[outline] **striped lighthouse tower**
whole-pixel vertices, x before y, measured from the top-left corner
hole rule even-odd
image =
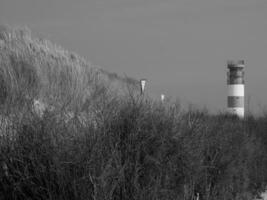
[[[244,118],[244,97],[245,93],[244,80],[244,69],[245,65],[243,60],[241,60],[236,63],[232,61],[228,61],[227,83],[228,85],[228,113],[236,115],[240,117],[240,118]]]

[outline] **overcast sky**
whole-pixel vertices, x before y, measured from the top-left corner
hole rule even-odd
[[[94,64],[98,65],[110,71],[128,75],[137,79],[142,78],[148,78],[148,92],[159,97],[161,93],[178,98],[185,102],[189,102],[206,107],[213,111],[222,110],[226,107],[227,92],[226,81],[226,64],[229,59],[239,60],[244,58],[246,66],[246,95],[250,97],[251,106],[255,111],[267,106],[267,68],[266,64],[267,52],[267,0],[261,0],[0,0],[0,24],[19,25],[25,25],[42,36],[49,39],[65,48],[76,52]]]

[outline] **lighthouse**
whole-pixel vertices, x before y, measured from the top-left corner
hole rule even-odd
[[[227,109],[228,113],[235,115],[236,115],[241,118],[244,118],[245,111],[244,110],[244,98],[245,94],[244,79],[244,69],[245,65],[243,60],[237,62],[229,61],[228,61],[227,65],[228,69],[227,74],[228,97],[227,104],[228,108]]]

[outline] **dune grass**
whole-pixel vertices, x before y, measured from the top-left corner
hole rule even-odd
[[[1,90],[0,101],[4,108],[14,108],[16,105],[20,107],[25,103],[33,99],[37,99],[41,100],[49,105],[57,108],[62,107],[72,110],[79,110],[93,98],[90,96],[97,96],[94,91],[100,92],[104,90],[112,90],[125,89],[125,84],[130,85],[135,89],[138,85],[138,81],[127,77],[121,77],[113,73],[110,73],[98,67],[92,65],[76,54],[65,50],[59,46],[51,43],[50,41],[33,36],[30,30],[26,28],[10,28],[7,26],[0,26],[0,76]]]

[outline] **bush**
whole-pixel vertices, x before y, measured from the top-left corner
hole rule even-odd
[[[201,199],[248,199],[261,192],[266,184],[266,161],[265,157],[266,147],[261,137],[253,131],[265,124],[263,119],[256,119],[244,121],[225,115],[212,116],[205,112],[196,110],[186,111],[175,109],[175,105],[164,105],[140,98],[133,101],[116,98],[109,98],[104,104],[106,110],[102,110],[104,118],[97,118],[98,127],[90,123],[82,124],[75,117],[70,121],[66,122],[53,113],[45,113],[42,118],[30,117],[26,120],[21,121],[17,128],[16,138],[11,140],[7,137],[1,146],[1,159],[2,167],[0,193],[4,199],[181,199],[193,199],[198,192]],[[249,127],[253,123],[253,128]]]

